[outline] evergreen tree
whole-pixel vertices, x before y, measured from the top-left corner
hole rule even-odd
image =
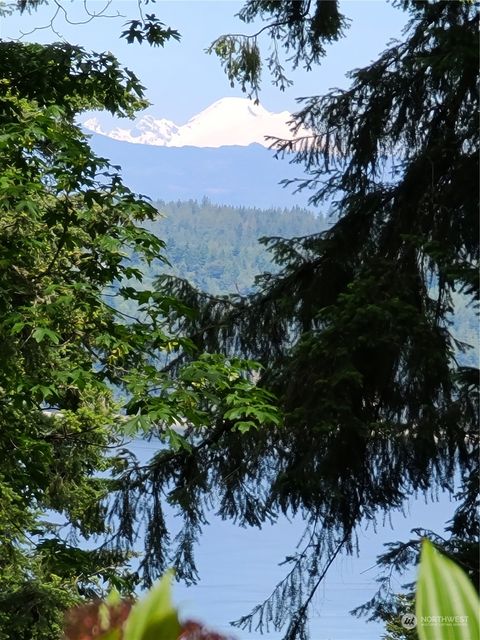
[[[199,288],[211,294],[235,292],[245,293],[252,289],[256,274],[273,268],[270,256],[265,247],[258,242],[259,238],[269,235],[302,236],[318,232],[325,227],[324,219],[307,210],[296,208],[290,210],[245,208],[214,204],[204,197],[200,205],[194,201],[181,203],[163,202],[154,203],[160,213],[158,219],[148,224],[149,228],[165,240],[167,257],[172,266],[171,273],[186,279]],[[153,278],[162,269],[162,265],[153,265],[145,276]]]
[[[350,89],[307,100],[297,118],[312,134],[296,143],[279,142],[279,152],[293,152],[311,175],[301,186],[313,188],[312,204],[335,195],[337,220],[329,230],[313,236],[266,241],[281,270],[258,279],[259,290],[249,296],[211,296],[169,276],[158,279],[156,292],[141,291],[124,280],[141,275],[122,259],[127,245],[157,258],[162,244],[136,224],[152,214],[149,205],[131,196],[105,162],[92,156],[72,118],[80,109],[104,106],[115,112],[134,110],[142,96],[134,77],[122,74],[112,59],[92,58],[67,45],[46,48],[2,43],[1,64],[6,93],[2,99],[2,259],[1,392],[2,445],[15,453],[0,466],[4,502],[0,513],[2,578],[1,625],[6,638],[15,624],[16,637],[55,638],[62,608],[78,596],[78,575],[84,576],[87,594],[98,571],[122,562],[144,526],[146,547],[139,571],[146,585],[170,564],[176,564],[180,579],[195,580],[194,548],[210,508],[242,525],[258,526],[282,513],[302,515],[306,528],[303,547],[287,559],[291,569],[269,598],[239,624],[286,627],[286,639],[306,637],[309,603],[333,560],[342,550],[353,551],[358,525],[402,505],[413,491],[453,490],[457,476],[461,482],[457,509],[450,524],[452,539],[468,559],[479,535],[476,514],[478,455],[476,371],[459,363],[457,342],[450,323],[453,293],[460,290],[468,300],[477,300],[478,226],[476,205],[478,165],[477,96],[478,9],[472,2],[399,2],[412,15],[408,33],[369,67],[354,72]],[[278,51],[282,45],[297,64],[313,65],[325,54],[324,44],[341,36],[344,23],[336,2],[248,0],[242,13],[245,20],[273,16],[266,28],[276,44],[271,65],[277,84],[287,83]],[[230,78],[258,90],[261,55],[254,37],[222,38],[212,47],[224,60]],[[106,494],[116,497],[109,521],[116,535],[97,552],[114,556],[83,554],[43,521],[46,509],[62,514],[82,535],[105,534]],[[102,454],[117,430],[158,435],[164,444],[148,465],[141,466],[128,454],[110,460]],[[101,295],[112,283],[122,296],[139,304],[143,320],[122,319]],[[184,520],[179,534],[171,541],[163,496]],[[121,420],[110,391],[113,384],[129,395],[123,405],[133,418]],[[279,396],[285,414],[281,427],[270,392]],[[144,34],[144,22],[132,25],[126,38]],[[114,465],[114,482],[99,478],[99,473]],[[259,359],[264,370],[237,356]],[[209,355],[194,361],[199,350],[228,356]],[[61,415],[53,419],[44,410],[50,406]]]
[[[201,348],[252,357],[264,364],[259,383],[278,394],[286,417],[283,430],[257,433],[240,442],[225,434],[195,459],[196,475],[188,484],[188,491],[218,488],[220,515],[253,525],[280,514],[301,513],[307,526],[305,549],[291,557],[292,570],[269,599],[238,623],[279,627],[288,621],[286,638],[305,638],[308,605],[323,576],[323,568],[340,547],[353,551],[357,526],[403,504],[411,494],[442,490],[453,493],[458,479],[457,508],[449,524],[453,542],[468,548],[473,563],[463,562],[472,575],[478,575],[474,553],[479,536],[476,508],[478,492],[478,369],[462,364],[461,352],[468,348],[457,339],[452,321],[454,294],[460,292],[473,307],[478,301],[478,7],[469,2],[420,2],[405,0],[399,3],[411,16],[404,40],[393,44],[372,65],[352,72],[350,88],[305,100],[296,123],[312,133],[298,141],[277,141],[278,153],[292,153],[310,174],[299,186],[313,189],[312,205],[334,197],[337,220],[326,232],[303,238],[266,240],[282,271],[258,278],[259,291],[245,298],[211,299],[184,282],[160,281],[161,289],[176,293],[198,312],[181,327]],[[336,2],[269,2],[250,0],[242,12],[244,18],[275,16],[264,28],[291,52],[294,64],[312,65],[323,54],[323,41],[338,37],[342,23]],[[261,54],[254,37],[224,36],[212,46],[225,63],[230,78],[258,90]]]

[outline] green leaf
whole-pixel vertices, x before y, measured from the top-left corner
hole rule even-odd
[[[21,332],[24,328],[26,326],[25,322],[16,322],[12,327],[10,331],[11,334],[14,335]]]
[[[139,414],[132,417],[122,422],[122,430],[125,435],[129,436],[133,436],[137,435],[139,431],[147,431],[150,425],[150,423],[147,418],[143,415]]]
[[[46,336],[52,343],[57,344],[59,343],[59,337],[56,333],[45,327],[39,327],[33,332],[32,336],[37,343],[39,343],[43,341]]]
[[[170,447],[175,451],[178,451],[182,449],[189,451],[192,451],[192,446],[182,435],[178,433],[173,429],[168,429],[167,433]]]
[[[480,622],[479,617],[480,601],[470,580],[461,568],[451,560],[438,552],[428,540],[424,540],[422,550],[417,584],[416,605],[417,630],[420,640],[473,640],[480,637]]]
[[[239,421],[234,424],[234,429],[238,430],[241,433],[245,433],[249,431],[249,430],[253,428],[254,429],[258,428],[258,426],[255,422],[251,421]]]
[[[171,581],[173,572],[169,571],[163,577],[148,593],[145,597],[134,606],[126,622],[124,633],[124,640],[177,640],[180,632],[180,626],[177,613],[171,603]]]

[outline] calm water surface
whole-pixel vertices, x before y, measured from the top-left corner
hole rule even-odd
[[[205,530],[197,551],[197,564],[201,578],[199,584],[189,588],[178,584],[175,589],[176,601],[183,615],[205,621],[217,630],[227,632],[239,640],[280,639],[283,634],[271,631],[265,634],[243,631],[230,626],[228,622],[239,618],[268,596],[275,585],[287,572],[289,568],[277,566],[287,554],[291,554],[302,532],[302,523],[297,520],[291,523],[286,519],[279,520],[275,525],[265,525],[262,530],[242,529],[216,519],[210,519],[210,525]],[[360,557],[339,556],[328,572],[323,587],[319,589],[314,603],[310,626],[311,640],[379,640],[385,627],[351,616],[349,611],[372,597],[376,590],[376,569],[372,567],[385,542],[408,540],[412,527],[423,526],[442,531],[445,519],[452,510],[452,505],[445,496],[439,503],[427,504],[422,500],[412,500],[406,517],[399,513],[394,514],[390,525],[378,527],[376,533],[370,527],[359,534]],[[397,590],[413,576],[392,580],[392,589]]]
[[[229,622],[249,613],[252,608],[267,597],[277,583],[288,571],[288,567],[278,565],[294,551],[303,530],[302,522],[297,518],[291,522],[282,517],[273,525],[264,525],[262,529],[241,528],[220,520],[212,515],[197,548],[196,559],[200,580],[198,584],[189,588],[177,583],[174,588],[175,600],[183,617],[190,617],[205,622],[214,629],[225,632],[240,640],[279,640],[284,634],[271,630],[267,633],[247,632],[230,626]],[[454,511],[454,506],[446,495],[442,495],[437,502],[425,502],[423,497],[410,499],[405,517],[401,512],[394,513],[388,523],[378,525],[375,532],[372,526],[362,528],[359,534],[360,556],[339,556],[331,567],[315,598],[310,623],[310,640],[381,640],[385,626],[353,617],[348,611],[370,599],[376,591],[376,556],[382,552],[384,543],[409,540],[411,528],[419,527],[430,528],[441,533],[447,520]],[[400,592],[401,585],[413,579],[414,574],[392,579],[392,589]],[[147,445],[138,443],[137,455],[142,458],[148,458]]]

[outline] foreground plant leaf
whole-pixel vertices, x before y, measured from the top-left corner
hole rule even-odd
[[[475,640],[480,637],[480,622],[479,618],[480,604],[479,598],[470,580],[463,570],[453,561],[439,553],[427,539],[423,543],[417,586],[416,605],[417,629],[420,640]]]
[[[171,597],[171,586],[172,572],[167,572],[159,582],[150,590],[146,596],[133,607],[124,628],[124,640],[177,640],[180,634],[180,626],[177,613],[172,604]]]

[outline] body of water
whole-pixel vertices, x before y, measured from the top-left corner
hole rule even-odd
[[[266,524],[260,529],[239,527],[224,521],[212,514],[197,547],[196,562],[200,577],[198,584],[190,587],[178,583],[174,587],[175,601],[183,618],[192,618],[205,623],[211,628],[229,635],[238,640],[280,640],[286,631],[250,632],[233,627],[229,623],[249,613],[255,606],[267,598],[275,586],[288,572],[289,566],[278,566],[288,555],[292,555],[305,527],[300,519],[280,518],[274,525]],[[384,625],[356,618],[350,614],[351,610],[369,600],[377,590],[376,578],[379,574],[375,558],[385,550],[384,543],[396,541],[406,541],[412,537],[411,530],[417,527],[431,529],[441,534],[447,520],[453,513],[455,505],[447,494],[442,494],[437,501],[425,501],[424,497],[412,497],[405,507],[405,513],[393,512],[387,522],[363,527],[358,533],[359,556],[339,555],[330,568],[313,601],[309,627],[311,640],[380,640],[384,632]],[[156,446],[138,441],[133,448],[138,457],[146,461]],[[415,576],[414,572],[400,577],[393,575],[391,583],[392,591],[399,592],[403,584],[413,581]]]
[[[239,640],[280,639],[283,634],[272,630],[263,634],[245,631],[230,626],[229,622],[246,614],[269,595],[276,584],[288,571],[288,567],[278,565],[287,555],[292,554],[303,530],[302,521],[289,522],[285,517],[273,525],[266,525],[261,529],[243,529],[213,517],[201,538],[197,553],[197,564],[200,575],[200,583],[188,588],[180,584],[175,586],[175,599],[183,616],[203,621],[213,628],[231,635]],[[387,525],[378,526],[376,532],[370,525],[359,533],[360,556],[339,556],[331,567],[313,602],[310,629],[311,640],[380,640],[385,626],[354,617],[348,612],[371,598],[376,590],[376,558],[384,549],[384,543],[400,540],[405,541],[412,537],[411,529],[420,526],[441,532],[453,506],[448,497],[444,495],[439,501],[426,504],[423,498],[410,500],[406,516],[395,512]],[[412,580],[414,573],[400,578],[392,577],[392,590],[401,591],[401,585]]]

